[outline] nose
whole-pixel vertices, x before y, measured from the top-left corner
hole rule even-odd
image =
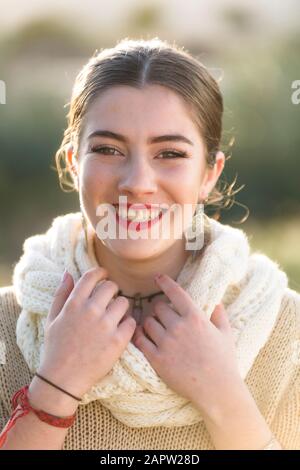
[[[135,159],[135,161],[130,163],[126,168],[122,174],[119,180],[118,189],[120,193],[129,193],[135,196],[140,196],[144,194],[151,194],[157,192],[157,185],[156,180],[155,173],[153,169],[149,164],[141,159]]]

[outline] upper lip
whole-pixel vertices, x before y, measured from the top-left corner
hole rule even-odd
[[[129,210],[131,208],[135,210],[147,209],[149,210],[160,209],[164,209],[166,208],[164,205],[164,207],[160,204],[137,204],[131,204],[129,203],[125,204],[121,204],[115,203],[117,204],[112,204],[116,207],[120,207],[120,208]]]

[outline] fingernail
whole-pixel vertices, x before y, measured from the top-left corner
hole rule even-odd
[[[61,283],[64,283],[66,281],[68,274],[68,272],[65,268],[61,281]]]
[[[154,277],[155,281],[157,281],[161,280],[161,279],[163,275],[161,274],[156,274]]]

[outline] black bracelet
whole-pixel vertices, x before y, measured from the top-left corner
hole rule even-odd
[[[82,399],[75,396],[58,386],[51,382],[50,381],[39,374],[37,373],[35,373],[36,376],[50,385],[59,390],[68,395],[74,399],[78,401],[82,401],[80,400]]]

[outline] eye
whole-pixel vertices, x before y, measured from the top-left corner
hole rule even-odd
[[[113,151],[111,152],[117,151],[117,152],[119,151],[115,148],[106,146],[99,146],[97,147],[93,147],[91,148],[91,152],[99,153],[104,154],[113,155],[113,153],[109,153],[109,151]]]
[[[160,155],[171,155],[170,157],[162,158],[163,159],[183,158],[184,158],[188,155],[187,154],[186,152],[180,152],[172,150],[168,150],[160,153],[162,154]]]
[[[186,152],[180,152],[173,150],[169,150],[161,152],[161,155],[168,155],[167,157],[161,158],[157,158],[160,159],[169,159],[180,158],[184,158],[188,155],[187,154]],[[93,147],[91,148],[91,152],[100,153],[106,155],[114,155],[112,152],[116,151],[120,153],[117,149],[113,147],[103,146],[99,146],[97,147]]]

